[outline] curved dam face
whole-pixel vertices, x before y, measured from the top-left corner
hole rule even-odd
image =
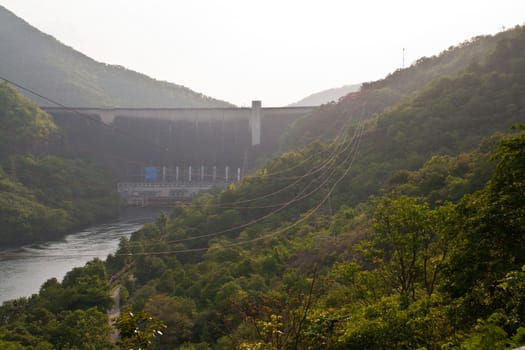
[[[308,114],[314,107],[261,108],[261,101],[254,101],[251,108],[156,108],[132,109],[120,108],[108,109],[86,108],[73,108],[69,110],[48,107],[44,108],[65,131],[64,136],[56,151],[68,156],[92,159],[102,164],[113,176],[116,181],[128,183],[150,181],[166,182],[183,181],[198,181],[207,182],[211,179],[225,182],[238,180],[261,157],[270,157],[277,151],[280,137],[294,121]],[[145,173],[147,168],[156,168],[156,178],[147,180]]]

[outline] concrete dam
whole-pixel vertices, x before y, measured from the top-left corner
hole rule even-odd
[[[240,180],[246,171],[253,167],[257,159],[270,157],[277,151],[281,136],[293,122],[310,113],[316,107],[289,107],[263,108],[260,101],[253,101],[251,108],[69,108],[43,107],[66,132],[67,138],[62,139],[58,149],[67,156],[79,156],[92,159],[103,165],[110,172],[117,183],[118,191],[127,204],[146,205],[157,202],[161,203],[190,198],[200,191],[216,187],[223,187],[232,182]]]

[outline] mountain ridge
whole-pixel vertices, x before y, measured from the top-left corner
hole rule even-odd
[[[308,106],[317,106],[328,103],[333,102],[337,102],[339,99],[352,92],[355,92],[359,90],[362,84],[351,84],[349,85],[344,85],[340,87],[331,88],[320,91],[309,95],[305,97],[300,100],[289,105],[289,107]]]
[[[158,349],[431,349],[492,349],[515,348],[525,345],[525,98],[525,26],[483,41],[470,41],[467,46],[426,61],[407,70],[398,71],[340,100],[317,109],[310,123],[302,125],[309,146],[285,153],[267,162],[263,168],[219,193],[202,193],[190,203],[179,203],[170,214],[162,214],[156,221],[121,241],[117,252],[104,261],[96,260],[67,274],[63,281],[47,280],[39,294],[0,305],[0,345],[11,348],[58,348],[87,345],[110,349],[108,319],[110,280],[118,284],[122,314],[115,323],[126,349],[144,346],[135,329],[163,329],[147,338]],[[323,144],[315,132],[323,133],[330,126],[340,136]],[[501,135],[518,122],[518,133]],[[472,56],[482,58],[471,65]]]
[[[209,107],[233,106],[232,104],[209,97],[178,84],[157,80],[119,65],[111,65],[97,61],[32,26],[4,7],[0,6],[0,37],[4,50],[0,58],[0,75],[6,78],[37,92],[44,94],[61,103],[72,106],[93,107]],[[26,94],[30,98],[41,106],[50,106],[49,102]]]
[[[281,146],[282,150],[289,150],[301,147],[319,138],[326,140],[335,136],[339,131],[345,120],[351,117],[357,120],[370,117],[376,114],[380,114],[404,99],[408,99],[435,78],[446,76],[454,76],[470,67],[482,65],[488,58],[490,53],[495,51],[499,42],[512,39],[521,29],[520,25],[515,28],[492,35],[480,35],[451,46],[440,53],[429,57],[421,57],[409,67],[399,69],[376,81],[362,83],[360,93],[351,93],[333,104],[323,105],[304,118],[297,121],[282,139]]]

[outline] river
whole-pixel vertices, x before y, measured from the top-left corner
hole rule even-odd
[[[114,222],[93,226],[66,236],[62,240],[52,241],[10,249],[0,250],[0,302],[20,297],[29,296],[39,291],[41,285],[49,279],[56,277],[60,282],[67,272],[75,267],[79,267],[96,257],[104,260],[108,254],[115,252],[121,237],[129,237],[131,233],[141,228],[145,223],[153,221],[159,212],[147,210],[129,210],[124,212],[118,220]]]

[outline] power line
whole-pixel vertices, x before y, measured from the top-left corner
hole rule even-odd
[[[150,141],[133,134],[128,133],[111,125],[105,123],[100,119],[88,114],[79,112],[77,109],[67,106],[63,104],[45,96],[33,90],[23,86],[13,81],[2,76],[0,76],[0,79],[20,89],[36,96],[58,106],[63,109],[71,112],[78,117],[83,118],[88,120],[99,124],[115,132],[127,137],[134,139],[164,152],[168,152],[167,149],[157,144],[150,142]]]
[[[327,193],[319,202],[315,207],[306,212],[303,216],[292,223],[282,228],[276,230],[268,234],[251,239],[243,241],[222,245],[221,248],[229,248],[244,245],[271,238],[281,233],[285,232],[310,218],[314,214],[323,206],[330,197],[337,186],[347,175],[351,168],[356,157],[353,157],[343,173],[331,186]],[[153,252],[117,253],[112,256],[132,257],[137,256],[151,256],[168,255],[190,253],[194,253],[208,251],[210,247],[203,247],[201,248],[187,248],[175,250]],[[184,241],[205,238],[206,238],[210,235],[203,235],[198,237],[191,237],[187,239],[170,241],[163,241],[151,242],[155,244],[158,243],[166,244],[175,243],[180,243]],[[364,129],[364,127],[361,122],[359,134],[355,148],[356,152],[350,153],[356,155]],[[28,255],[24,257],[69,257],[72,255],[63,255],[59,254],[55,255],[48,254],[46,255]],[[79,254],[74,256],[97,257],[100,255],[94,254]],[[8,255],[0,254],[0,256],[10,256]]]
[[[313,212],[300,219],[293,224],[286,227],[283,232],[303,221],[312,215],[329,199],[335,188],[346,176],[350,170],[355,158],[351,156],[357,153],[364,129],[364,123],[361,121],[355,131],[358,135],[357,140],[352,152],[348,152],[348,155],[341,164],[343,164],[351,158],[350,163],[343,173],[343,175],[336,180],[329,192],[321,201],[318,206],[314,208]],[[288,206],[288,204],[260,218],[247,223],[238,227],[228,229],[203,235],[189,237],[182,239],[170,241],[160,241],[155,243],[162,243],[166,244],[173,243],[180,243],[193,240],[211,237],[219,235],[223,233],[229,232],[252,225],[272,215]],[[328,179],[335,174],[335,170],[339,167],[335,167],[331,174],[327,177],[327,181],[323,182],[322,184],[307,195],[307,196],[319,190],[327,183]],[[188,250],[188,249],[176,251],[172,251],[172,253],[202,251],[209,249],[207,248],[195,248],[192,250]],[[268,235],[248,241],[234,244],[235,245],[246,244],[250,242],[266,238]],[[279,230],[269,235],[274,235],[281,232],[281,230]],[[201,249],[199,250],[193,250],[195,249]]]
[[[330,167],[329,171],[331,171],[322,183],[309,192],[305,193],[309,186],[312,185],[314,180],[304,187],[302,191],[293,198],[283,203],[278,204],[280,207],[273,211],[262,216],[239,225],[218,231],[205,234],[178,239],[174,240],[145,242],[147,244],[155,244],[159,243],[168,244],[180,243],[218,236],[223,234],[252,226],[280,212],[296,202],[309,197],[320,191],[331,179],[335,174],[338,168],[345,163],[356,153],[360,140],[364,126],[361,123],[354,133],[354,137],[349,141],[347,146],[343,150],[343,151],[349,148],[348,147],[353,145],[352,149],[348,152],[346,157],[339,165]],[[143,246],[144,242],[128,242],[128,246]],[[248,209],[255,208],[255,207],[245,207]],[[244,207],[240,207],[236,209],[243,209]],[[338,155],[343,154],[340,151]]]
[[[334,147],[334,152],[329,159],[334,161],[350,147],[352,150],[347,153],[347,157],[338,165],[332,166],[328,160],[316,169],[315,173],[327,167],[330,173],[320,185],[316,187],[311,191],[305,194],[308,187],[312,184],[314,180],[292,199],[286,202],[279,208],[261,217],[244,224],[224,230],[207,234],[170,241],[160,241],[157,243],[178,243],[221,235],[221,234],[248,227],[253,225],[283,210],[290,205],[318,192],[330,181],[339,167],[347,162],[351,158],[350,164],[346,169],[341,177],[335,181],[328,194],[319,203],[316,207],[307,212],[307,214],[292,224],[271,234],[272,236],[285,231],[305,220],[315,213],[327,200],[337,185],[347,174],[351,167],[355,158],[350,157],[356,153],[359,145],[363,130],[363,123],[358,123],[352,140],[345,142],[347,133],[343,131],[350,122],[350,117],[345,124],[341,131],[346,137],[342,140],[337,142]],[[3,80],[37,96],[55,104],[67,110],[73,111],[78,116],[100,123],[109,128],[126,136],[135,138],[150,144],[149,142],[130,134],[125,133],[90,116],[81,113],[74,109],[63,105],[31,90],[2,77]],[[208,248],[190,248],[167,252],[172,254],[179,253],[203,251],[209,249]],[[266,238],[270,235],[266,235],[254,239],[236,243],[225,247],[249,243]],[[298,177],[300,179],[304,179],[313,172],[309,172]],[[161,252],[144,252],[144,254],[159,254]],[[241,209],[256,208],[254,207],[238,207]],[[341,149],[339,148],[346,142],[347,146]],[[157,148],[164,149],[157,145],[153,145]],[[45,257],[50,257],[53,255],[42,255]],[[56,255],[64,257],[67,255]],[[7,256],[1,253],[0,256]],[[97,255],[88,255],[91,256],[99,256]],[[355,143],[356,135],[358,135]]]
[[[155,147],[165,152],[168,150],[151,142],[135,135],[127,133],[119,129],[105,123],[99,119],[88,114],[82,113],[75,109],[65,105],[24,86],[4,77],[0,76],[1,79],[23,90],[41,98],[58,106],[65,110],[72,112],[77,116],[94,122],[102,125],[113,131],[128,137],[139,140]],[[281,189],[270,194],[257,198],[241,201],[234,206],[226,206],[230,208],[239,208],[238,205],[246,202],[250,202],[277,194],[293,186],[307,176],[315,173],[317,171],[310,171],[309,173],[298,176],[296,182],[288,185]],[[340,133],[344,133],[344,128],[342,128]],[[279,206],[279,204],[269,206],[274,207]],[[261,206],[253,208],[261,209]],[[324,168],[324,165],[320,167],[320,169]],[[288,170],[284,169],[281,173]],[[112,157],[116,159],[121,157]],[[272,176],[277,174],[275,172]],[[267,174],[260,177],[267,176]]]
[[[253,239],[222,245],[221,248],[230,248],[236,246],[244,245],[273,237],[290,229],[305,221],[318,211],[320,207],[324,204],[340,181],[345,177],[353,163],[353,159],[343,174],[331,187],[327,194],[315,207],[307,211],[305,215],[294,222],[284,227],[265,235],[260,236]],[[133,252],[135,253],[116,253],[112,256],[132,257],[141,256],[152,256],[194,253],[208,251],[210,247],[203,247],[201,248],[187,248],[175,250],[163,251]],[[83,257],[98,257],[100,254],[79,254],[73,255],[55,254],[57,255],[49,254],[36,255],[34,254],[23,255],[19,254],[15,255],[5,254],[0,253],[0,257],[24,257],[31,258],[40,257],[47,258],[60,257],[65,258],[82,256]],[[150,243],[155,244],[161,243],[164,244],[171,244],[178,243],[215,236],[222,234],[237,228],[233,228],[205,235],[189,237],[184,239],[167,241],[156,241]],[[256,223],[252,221],[242,226],[252,225]],[[136,246],[142,246],[144,242],[137,242]],[[128,242],[128,247],[132,242]]]
[[[104,123],[102,120],[86,113],[83,113],[72,107],[67,106],[55,100],[11,80],[0,75],[0,79],[1,79],[16,87],[51,103],[58,106],[64,110],[71,112],[78,117],[83,118],[101,125],[111,130],[112,131],[127,137],[137,140],[161,151],[165,153],[169,153],[168,149],[156,143],[150,142],[149,140],[122,130],[112,125]],[[263,177],[261,176],[267,177],[274,176],[291,171],[307,161],[309,159],[303,159],[300,163],[286,169],[273,173],[268,173],[261,175],[247,175],[246,178]],[[108,157],[119,159],[131,164],[147,164],[144,162],[137,162],[126,160],[122,158],[114,156],[110,156]],[[328,128],[317,138],[320,139],[329,132],[330,128]],[[315,154],[309,156],[309,158],[313,158]],[[335,121],[333,125],[338,124]]]
[[[222,247],[226,248],[234,246],[247,244],[271,237],[288,230],[303,222],[313,215],[330,197],[336,187],[348,173],[352,166],[357,152],[364,129],[364,124],[361,122],[356,130],[356,141],[354,144],[353,150],[347,153],[347,157],[339,165],[345,164],[349,160],[351,161],[343,173],[332,185],[329,191],[319,203],[317,206],[307,212],[304,216],[293,223],[272,233],[249,240],[237,242]],[[186,242],[206,238],[218,236],[222,234],[251,226],[267,218],[272,216],[281,211],[293,203],[305,198],[321,190],[324,186],[331,178],[335,173],[339,166],[335,166],[332,170],[331,174],[320,185],[310,192],[299,199],[296,197],[288,202],[280,208],[267,214],[262,217],[253,220],[241,225],[223,230],[202,235],[189,237],[175,240],[161,241],[128,242],[127,247],[133,248],[133,246],[143,246],[146,244],[173,244]],[[116,256],[132,256],[155,255],[163,255],[185,253],[190,253],[206,251],[209,247],[201,248],[189,248],[158,252],[151,252],[121,253],[113,254]],[[86,257],[97,256],[93,254],[85,255]],[[53,255],[44,255],[41,257],[49,257]],[[63,256],[58,253],[57,257]]]

